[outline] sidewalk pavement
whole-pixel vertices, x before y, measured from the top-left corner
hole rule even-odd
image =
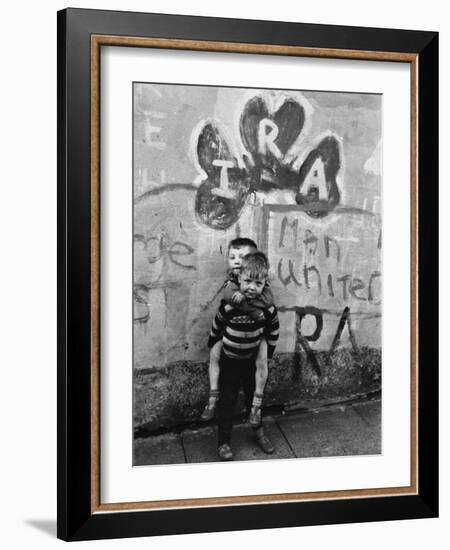
[[[266,454],[256,445],[251,427],[244,421],[233,423],[232,446],[235,460],[251,460],[377,454],[381,454],[381,398],[377,398],[324,407],[314,410],[304,410],[263,416],[263,425],[276,450],[271,456]],[[145,437],[137,437],[134,442],[134,466],[145,465],[214,462],[219,460],[217,456],[217,428],[216,424]]]

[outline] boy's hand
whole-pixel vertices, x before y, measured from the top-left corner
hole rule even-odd
[[[237,305],[241,304],[245,297],[240,291],[237,291],[233,294],[232,299],[232,304]]]

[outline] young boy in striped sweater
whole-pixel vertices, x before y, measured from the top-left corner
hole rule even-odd
[[[264,310],[263,315],[257,318],[222,300],[213,322],[208,342],[210,349],[217,341],[222,340],[222,348],[219,363],[219,378],[220,396],[218,406],[218,456],[223,460],[230,460],[234,457],[231,448],[232,417],[241,385],[244,391],[246,410],[250,412],[255,403],[255,387],[256,359],[259,347],[264,338],[267,343],[267,357],[272,358],[278,338],[279,324],[276,306],[272,305]],[[261,296],[266,285],[268,274],[268,260],[262,252],[253,252],[243,257],[238,277],[239,291],[246,300],[251,301]],[[253,426],[257,442],[265,453],[274,453],[274,448],[264,432],[261,421]],[[256,398],[260,408],[261,402]]]
[[[261,294],[250,300],[240,292],[238,278],[243,258],[250,253],[257,251],[257,246],[253,240],[243,237],[234,239],[229,243],[227,258],[228,267],[227,278],[223,286],[223,293],[222,297],[225,302],[232,305],[255,320],[261,320],[264,316],[264,311],[273,305],[273,296],[267,280]],[[263,338],[259,345],[256,358],[255,391],[253,406],[249,416],[249,421],[252,426],[258,426],[261,422],[261,409],[263,394],[268,374],[267,347],[267,339]],[[219,362],[222,352],[222,340],[218,339],[210,351],[209,377],[210,389],[208,402],[201,416],[201,420],[210,420],[214,416],[219,396],[219,379],[220,367]]]

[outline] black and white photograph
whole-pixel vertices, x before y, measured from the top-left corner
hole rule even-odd
[[[450,401],[445,394],[450,384],[447,305],[449,302],[450,169],[446,157],[450,142],[445,123],[450,114],[450,36],[445,2],[407,5],[390,1],[254,2],[77,0],[74,6],[60,0],[40,2],[7,3],[2,11],[3,31],[1,108],[2,194],[2,460],[2,547],[9,549],[54,550],[65,542],[83,542],[82,550],[176,550],[283,549],[378,550],[399,545],[414,550],[445,548],[450,536]]]
[[[382,94],[329,91],[263,89],[142,82],[132,83],[133,128],[133,466],[368,455],[382,454],[382,255],[383,169]]]

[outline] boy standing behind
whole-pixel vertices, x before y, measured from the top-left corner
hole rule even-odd
[[[227,257],[228,268],[227,277],[223,287],[223,300],[242,312],[248,314],[253,320],[262,320],[266,309],[274,305],[273,296],[267,280],[262,292],[253,299],[249,299],[240,292],[238,278],[243,258],[249,254],[257,251],[257,246],[253,240],[243,237],[234,239],[229,243]],[[250,425],[257,427],[261,421],[261,407],[264,390],[268,374],[267,347],[266,339],[262,337],[256,357],[255,392],[249,419]],[[219,396],[219,377],[220,369],[219,362],[222,351],[222,340],[218,338],[210,351],[209,377],[210,389],[208,402],[201,416],[202,420],[210,420],[214,415]]]
[[[231,448],[232,415],[236,405],[240,387],[243,388],[247,413],[251,411],[255,388],[256,358],[260,344],[265,337],[267,344],[267,357],[272,358],[278,338],[279,325],[276,306],[273,305],[265,309],[263,315],[257,318],[222,300],[221,304],[213,322],[208,342],[210,349],[222,337],[222,344],[219,379],[220,395],[218,406],[218,456],[223,460],[230,460],[234,457]],[[249,302],[261,296],[266,285],[268,274],[268,260],[262,252],[253,252],[243,257],[238,276],[239,291]],[[253,426],[257,442],[264,452],[271,454],[275,449],[265,434],[261,422]]]

